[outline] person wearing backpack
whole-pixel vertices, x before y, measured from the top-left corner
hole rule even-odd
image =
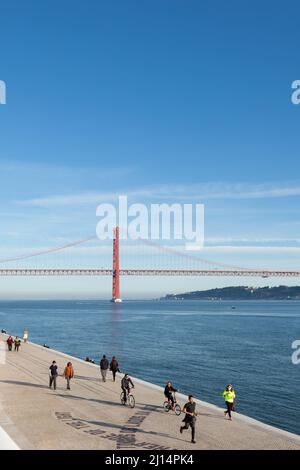
[[[100,369],[102,377],[103,382],[106,382],[106,379],[107,371],[109,367],[109,362],[106,357],[106,355],[103,355],[103,357],[100,362]]]
[[[113,378],[114,383],[116,379],[116,373],[120,371],[119,368],[118,362],[115,356],[113,356],[110,365],[110,371],[112,372]]]

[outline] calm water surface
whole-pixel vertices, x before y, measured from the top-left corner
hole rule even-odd
[[[291,363],[291,343],[296,339],[300,339],[300,301],[254,301],[230,302],[190,301],[130,301],[117,305],[104,301],[38,301],[4,302],[0,304],[0,327],[15,335],[22,335],[25,327],[29,329],[31,341],[41,344],[47,343],[50,347],[81,358],[88,356],[98,360],[103,353],[117,356],[122,370],[141,378],[162,385],[169,379],[184,393],[193,393],[200,399],[219,405],[224,404],[221,396],[224,385],[233,383],[238,396],[237,407],[240,412],[281,428],[300,434],[300,367]]]

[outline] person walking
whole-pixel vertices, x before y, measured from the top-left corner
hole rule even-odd
[[[12,337],[13,336],[9,336],[6,341],[8,346],[8,351],[12,351],[12,348],[14,341]]]
[[[106,355],[103,355],[103,357],[100,362],[100,369],[102,377],[102,381],[105,382],[106,382],[106,379],[107,371],[109,367],[109,362],[106,357]]]
[[[64,376],[67,381],[67,389],[70,390],[70,383],[71,379],[74,377],[74,370],[71,362],[68,362],[64,370]]]
[[[231,384],[228,384],[226,388],[223,393],[223,396],[228,410],[224,411],[225,417],[228,413],[229,420],[232,420],[232,417],[231,412],[232,412],[234,408],[234,404],[236,396],[235,392]]]
[[[21,341],[19,337],[17,335],[14,341],[15,346],[14,350],[18,352],[19,350],[20,344],[21,346]]]
[[[119,367],[118,362],[115,356],[113,356],[110,365],[110,371],[112,372],[113,378],[114,383],[116,379],[116,373],[119,372]]]
[[[180,433],[183,433],[183,430],[187,430],[190,426],[191,428],[191,443],[196,443],[195,438],[195,429],[196,419],[197,413],[195,412],[196,404],[194,401],[192,394],[188,396],[188,401],[184,406],[183,411],[185,414],[183,421],[185,425],[180,427]]]
[[[56,362],[57,361],[53,361],[50,367],[49,368],[49,388],[51,388],[53,383],[53,387],[55,391],[56,389],[56,382],[58,374],[58,368]]]

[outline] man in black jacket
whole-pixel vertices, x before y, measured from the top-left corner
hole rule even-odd
[[[196,404],[193,399],[193,395],[189,395],[188,398],[188,402],[184,405],[183,412],[185,413],[185,417],[182,421],[186,424],[185,425],[180,427],[180,433],[184,432],[182,431],[186,429],[190,428],[191,426],[191,434],[192,436],[191,443],[196,443],[195,438],[195,429],[196,419],[197,413],[195,412]]]
[[[102,377],[103,382],[106,382],[106,377],[107,371],[109,367],[109,362],[106,357],[106,355],[103,355],[103,357],[100,362],[100,369]]]
[[[57,361],[53,361],[49,368],[49,388],[51,388],[53,383],[53,387],[55,391],[56,389],[56,382],[58,374],[58,368],[56,362]]]

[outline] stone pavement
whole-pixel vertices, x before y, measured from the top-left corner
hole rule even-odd
[[[160,387],[135,379],[134,394],[137,406],[133,409],[120,405],[120,374],[114,384],[109,372],[107,382],[103,383],[100,379],[99,367],[52,350],[31,343],[21,344],[19,352],[5,352],[4,364],[0,364],[0,442],[3,430],[20,449],[176,449],[180,450],[191,449],[300,449],[300,436],[285,432],[238,414],[234,414],[234,420],[230,422],[224,418],[223,410],[215,406],[199,401],[197,405],[198,416],[196,426],[196,444],[190,444],[190,430],[180,434],[179,429],[183,415],[177,417],[173,412],[165,413],[161,407],[164,400],[163,391]],[[48,367],[56,359],[61,375],[68,360],[72,361],[76,375],[71,384],[71,391],[66,390],[66,381],[62,376],[58,376],[58,389],[54,391],[48,388]],[[2,353],[6,336],[1,333],[0,338]],[[186,400],[185,396],[177,395],[178,400],[182,406]]]

